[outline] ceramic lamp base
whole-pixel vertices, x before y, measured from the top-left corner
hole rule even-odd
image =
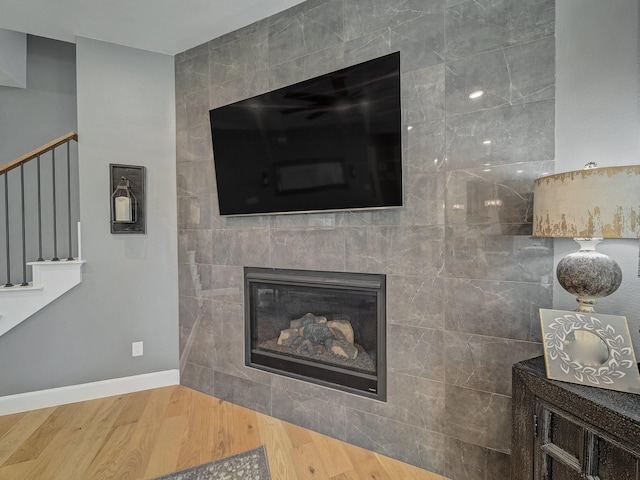
[[[618,264],[608,256],[596,251],[595,246],[603,239],[584,239],[578,238],[574,240],[582,246],[580,250],[563,258],[559,263],[556,271],[558,280],[561,286],[576,297],[579,304],[578,312],[593,313],[597,299],[605,297],[616,291],[622,282],[622,272]]]

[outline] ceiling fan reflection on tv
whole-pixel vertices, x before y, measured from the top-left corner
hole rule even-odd
[[[283,115],[310,112],[306,117],[309,121],[321,116],[328,112],[345,110],[358,103],[363,98],[362,89],[356,89],[350,92],[346,85],[346,79],[347,75],[341,72],[336,72],[331,75],[330,80],[334,90],[334,95],[324,95],[320,94],[295,91],[290,91],[285,94],[283,98],[308,102],[308,104],[283,109],[280,111]]]

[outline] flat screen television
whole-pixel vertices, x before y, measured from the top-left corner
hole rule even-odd
[[[400,54],[394,53],[241,101],[210,110],[210,119],[220,215],[230,216],[304,212],[386,208],[402,206],[402,155],[400,89]]]

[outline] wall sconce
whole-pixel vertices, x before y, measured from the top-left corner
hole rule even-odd
[[[596,299],[606,297],[617,290],[622,280],[622,272],[619,266],[613,259],[595,250],[596,245],[606,238],[640,238],[640,165],[598,168],[589,165],[586,169],[547,176],[538,179],[534,182],[533,237],[574,238],[580,246],[580,250],[563,258],[557,266],[557,278],[563,288],[577,297],[580,312],[593,313]]]
[[[111,190],[110,207],[111,213],[110,224],[112,234],[129,233],[146,233],[145,204],[145,167],[137,166],[110,164]]]

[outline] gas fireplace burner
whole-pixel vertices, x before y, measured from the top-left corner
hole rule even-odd
[[[385,275],[256,268],[245,267],[245,360],[249,366],[381,400],[386,400],[386,338]]]

